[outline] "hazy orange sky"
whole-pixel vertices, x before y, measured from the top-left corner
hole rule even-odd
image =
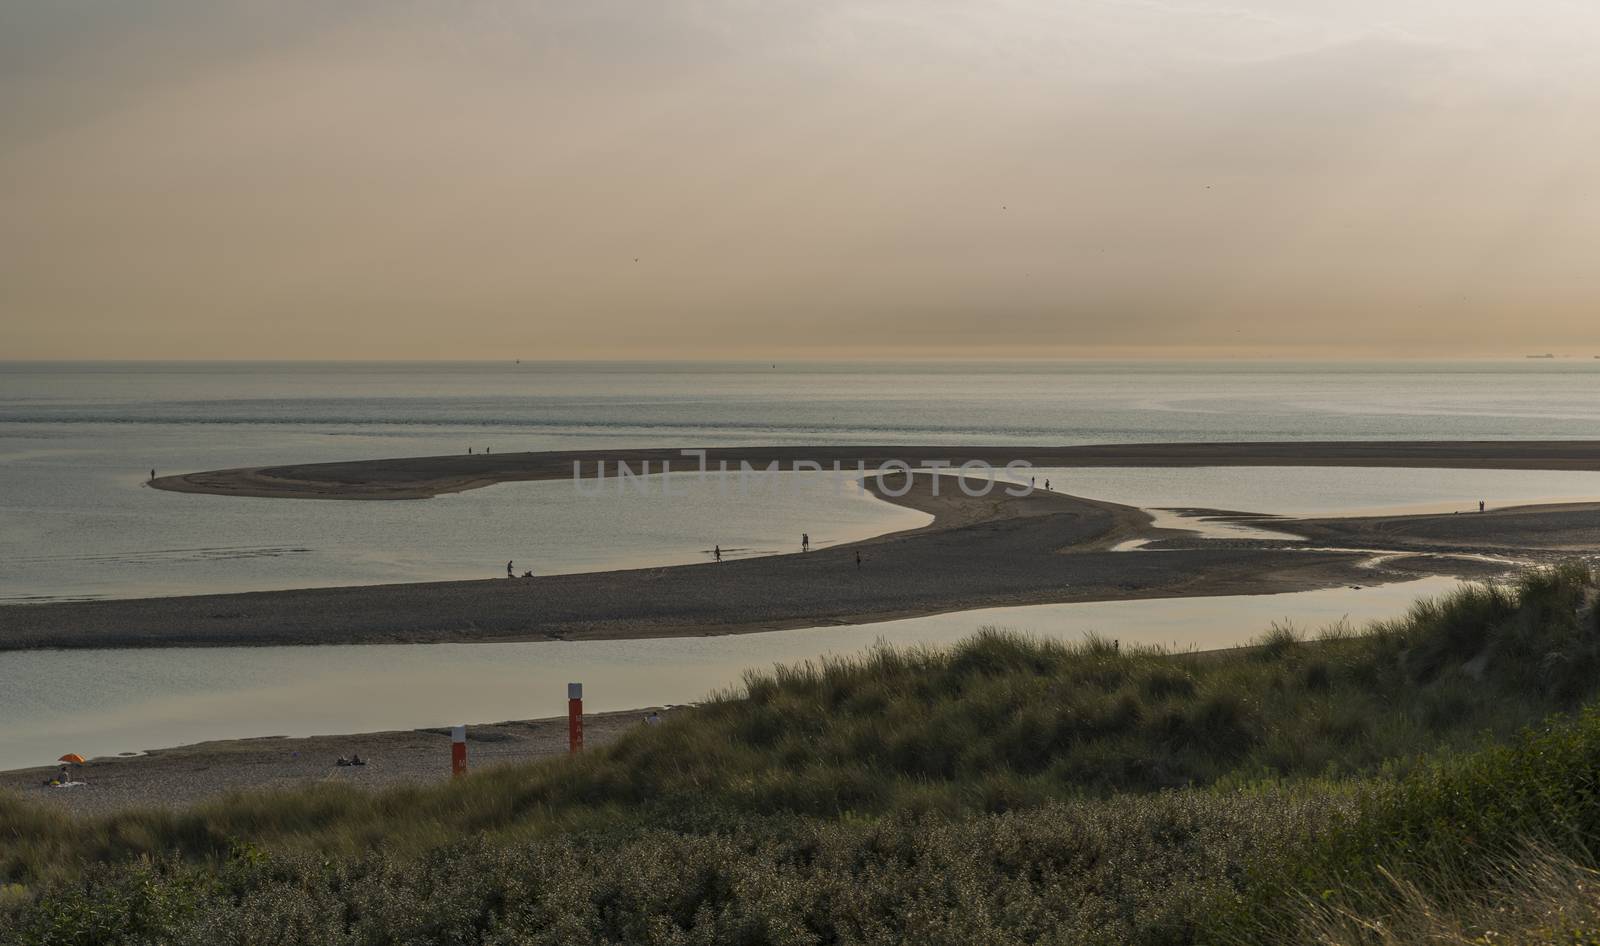
[[[435,358],[1501,354],[1600,349],[1600,6],[1548,0],[803,0],[312,2],[297,0],[0,0],[0,358]]]

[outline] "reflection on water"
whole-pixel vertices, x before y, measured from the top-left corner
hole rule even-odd
[[[133,597],[496,577],[509,560],[540,575],[707,562],[715,544],[739,557],[798,551],[803,532],[817,548],[924,526],[932,517],[864,494],[850,474],[757,472],[736,483],[684,473],[653,477],[640,488],[611,482],[583,491],[570,480],[502,484],[422,501],[370,502],[316,502],[181,494],[135,487],[104,496],[91,489],[62,498],[47,538],[36,538],[7,529],[0,537],[0,603],[74,597]]]
[[[14,600],[43,596],[135,596],[495,576],[511,558],[541,574],[689,561],[712,544],[764,550],[792,549],[802,531],[820,543],[904,528],[914,514],[859,497],[719,503],[579,499],[560,484],[516,484],[418,503],[309,504],[164,493],[141,486],[148,473],[371,458],[536,450],[772,444],[1066,444],[1206,440],[1586,438],[1600,422],[1600,362],[1532,363],[1520,359],[1495,363],[1148,363],[1086,362],[757,364],[633,363],[0,364],[0,592]],[[1061,489],[1145,507],[1205,506],[1293,514],[1421,504],[1474,504],[1600,494],[1600,474],[1429,470],[1233,470],[1042,470]]]
[[[0,655],[0,769],[47,763],[68,751],[97,756],[222,738],[343,733],[553,716],[565,713],[565,683],[584,682],[587,708],[595,712],[695,701],[718,689],[738,685],[742,671],[831,654],[855,654],[879,639],[897,644],[948,644],[984,625],[996,625],[1074,641],[1093,631],[1124,642],[1206,649],[1245,643],[1279,620],[1312,630],[1347,618],[1358,623],[1399,614],[1413,599],[1454,588],[1452,579],[1429,579],[1397,585],[1288,594],[1071,604],[979,610],[874,624],[713,637],[612,641],[26,652]]]
[[[1491,508],[1532,503],[1600,500],[1600,472],[1586,471],[1322,467],[1197,467],[1193,468],[1040,468],[1036,474],[1042,482],[1047,475],[1056,491],[1150,509],[1207,509],[1301,517],[1476,511],[1480,499]],[[1174,527],[1196,528],[1192,520]]]
[[[1181,530],[1194,533],[1203,538],[1303,541],[1303,537],[1285,532],[1271,530],[1252,524],[1258,520],[1247,519],[1242,521],[1226,518],[1191,513],[1187,510],[1151,509],[1152,525],[1157,528]],[[1118,548],[1138,548],[1126,542],[1120,544]]]

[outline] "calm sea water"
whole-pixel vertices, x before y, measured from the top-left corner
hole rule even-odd
[[[1446,364],[509,364],[0,364],[0,601],[145,595],[496,576],[509,558],[541,574],[704,560],[713,544],[748,555],[792,550],[805,531],[820,545],[921,525],[926,517],[823,484],[741,497],[690,485],[684,495],[583,498],[568,483],[514,484],[410,503],[304,503],[170,494],[141,486],[148,472],[371,457],[592,447],[777,443],[1068,443],[1234,439],[1582,438],[1600,436],[1600,361],[1520,361]],[[1409,506],[1463,508],[1476,502],[1600,496],[1600,479],[1590,474],[1316,470],[1285,477],[1269,471],[1096,471],[1060,472],[1056,488],[1148,506],[1205,506],[1294,513]]]
[[[632,364],[0,364],[0,601],[185,593],[502,575],[507,558],[541,574],[704,560],[713,543],[747,556],[793,550],[803,530],[821,545],[921,525],[927,517],[834,487],[834,477],[779,474],[745,497],[689,481],[678,494],[583,496],[567,482],[512,484],[414,503],[295,502],[171,494],[142,486],[148,473],[321,460],[588,447],[784,443],[1070,443],[1236,439],[1588,438],[1600,436],[1600,361],[1455,364],[644,365]],[[65,751],[105,754],[229,736],[341,732],[559,714],[565,681],[583,679],[597,710],[684,701],[736,683],[742,668],[859,649],[875,639],[945,643],[991,622],[1072,638],[1091,630],[1126,639],[1212,647],[1248,638],[1277,618],[1310,624],[1395,613],[1414,595],[1449,584],[1438,583],[1255,598],[1128,602],[947,615],[862,628],[830,628],[713,639],[538,644],[0,653],[0,767],[42,763]],[[1048,470],[1056,488],[1148,507],[1189,506],[1310,514],[1600,497],[1600,474],[1321,469]]]

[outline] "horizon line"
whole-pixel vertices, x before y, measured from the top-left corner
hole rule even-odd
[[[517,364],[544,365],[619,364],[712,364],[743,365],[863,364],[964,364],[1161,363],[1313,362],[1346,363],[1359,362],[1420,363],[1586,361],[1600,360],[1600,354],[1562,354],[1558,353],[1454,355],[1322,355],[1285,353],[1273,355],[1085,355],[1056,357],[1042,356],[860,356],[761,358],[746,356],[663,357],[599,356],[559,358],[503,358],[309,357],[240,358],[234,357],[90,357],[78,358],[44,357],[0,358],[0,365],[103,364]]]

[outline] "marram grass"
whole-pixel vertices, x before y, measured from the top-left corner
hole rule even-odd
[[[1600,685],[1600,636],[1591,602],[1596,576],[1574,564],[1420,603],[1404,618],[1357,633],[1338,627],[1314,640],[1278,627],[1253,648],[1203,654],[1050,642],[990,629],[949,650],[887,648],[750,675],[739,689],[582,757],[490,770],[451,784],[379,793],[332,787],[239,795],[182,812],[137,811],[78,822],[0,798],[0,942],[39,943],[787,943],[1282,942],[1328,935],[1395,912],[1395,889],[1415,903],[1479,903],[1521,851],[1585,870],[1600,817],[1600,720],[1581,711]]]

